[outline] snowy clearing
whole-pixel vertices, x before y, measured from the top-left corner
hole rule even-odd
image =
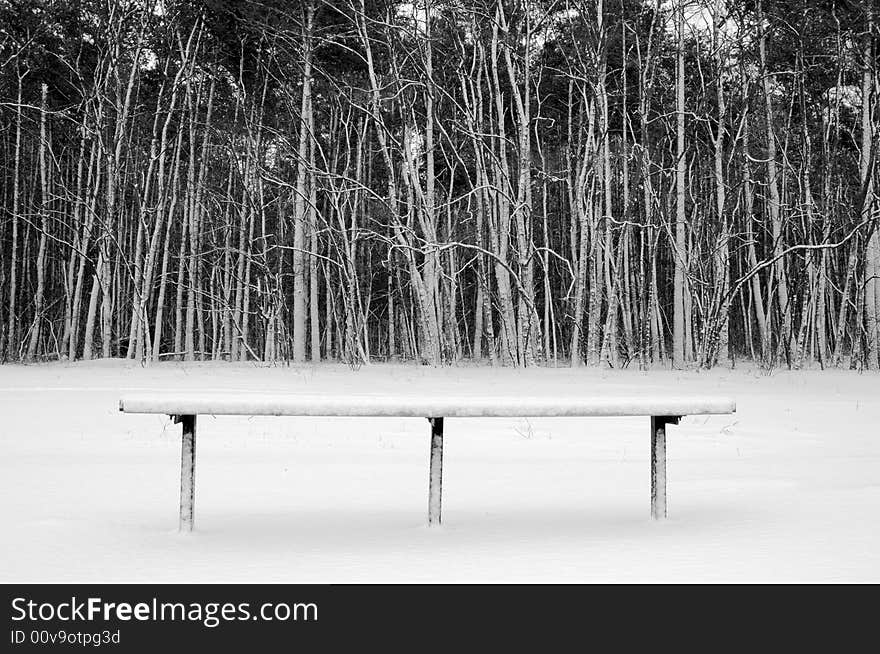
[[[127,361],[0,366],[2,531],[0,581],[302,582],[535,581],[880,581],[880,374],[851,372],[723,370],[700,372],[570,369],[431,368],[408,365],[271,367],[262,364],[166,363],[145,368]],[[649,418],[449,418],[445,428],[443,527],[426,527],[429,436],[428,422],[420,418],[200,417],[196,482],[196,533],[177,533],[181,429],[166,416],[121,414],[117,400],[124,391],[264,391],[265,392],[498,395],[548,398],[595,393],[628,397],[654,393],[730,396],[738,403],[736,415],[687,417],[667,432],[669,519],[659,523],[650,521]]]

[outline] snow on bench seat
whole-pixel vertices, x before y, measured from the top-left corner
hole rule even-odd
[[[231,415],[396,417],[582,417],[675,416],[711,414],[729,414],[736,411],[733,399],[717,397],[650,395],[628,397],[592,395],[547,397],[531,396],[366,395],[340,395],[334,396],[291,393],[257,393],[244,391],[239,393],[221,392],[141,392],[126,394],[120,400],[119,408],[122,412],[179,415]]]

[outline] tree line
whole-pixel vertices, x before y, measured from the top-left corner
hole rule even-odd
[[[765,365],[880,366],[880,238],[876,156],[878,151],[878,12],[870,0],[420,0],[409,4],[390,0],[0,0],[0,353],[4,361],[125,357],[147,362],[166,358],[286,361],[408,359],[436,365],[472,358],[503,365],[715,366],[745,358]]]

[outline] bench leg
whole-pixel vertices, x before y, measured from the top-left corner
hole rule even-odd
[[[666,424],[678,424],[680,418],[676,416],[651,416],[651,517],[656,520],[663,519],[667,517],[666,474]]]
[[[194,489],[196,442],[196,415],[184,415],[175,417],[176,422],[182,423],[181,479],[180,494],[180,516],[179,527],[180,531],[192,531],[194,524]]]
[[[429,483],[429,495],[428,518],[429,525],[439,525],[441,521],[442,475],[443,443],[443,417],[428,418],[431,426],[430,468]]]

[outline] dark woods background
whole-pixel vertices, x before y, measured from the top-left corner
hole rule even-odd
[[[877,228],[878,42],[879,12],[870,0],[497,1],[283,0],[0,0],[0,352],[5,361],[104,357],[257,360],[339,359],[351,363],[398,357],[437,364],[471,358],[509,365],[568,364],[711,366],[744,356],[763,365],[877,367],[880,354],[880,233]]]

